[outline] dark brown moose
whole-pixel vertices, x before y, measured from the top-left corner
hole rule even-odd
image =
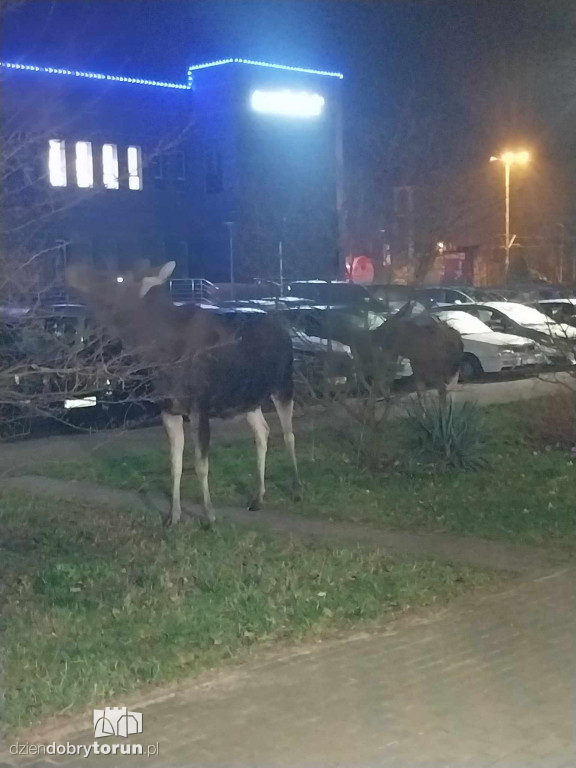
[[[102,324],[115,333],[121,341],[126,352],[151,371],[154,400],[160,405],[163,423],[170,441],[172,477],[172,506],[165,524],[176,524],[181,516],[180,488],[184,445],[184,420],[190,420],[195,452],[195,466],[202,493],[202,505],[207,524],[211,525],[215,519],[208,483],[208,459],[210,439],[210,418],[215,417],[225,418],[244,414],[253,432],[256,444],[259,485],[250,509],[260,508],[265,492],[265,465],[269,428],[261,408],[271,397],[280,420],[285,442],[292,464],[296,492],[300,489],[292,425],[293,403],[293,351],[290,337],[274,318],[264,314],[222,316],[196,306],[174,306],[166,285],[176,263],[170,262],[146,276],[126,275],[120,283],[115,278],[82,266],[69,266],[66,276],[68,284],[83,296]]]
[[[426,388],[437,389],[441,405],[445,404],[448,391],[458,380],[463,351],[463,343],[460,334],[433,314],[428,312],[412,315],[412,303],[410,302],[373,332],[372,340],[383,352],[387,360],[394,362],[399,358],[407,358],[410,362],[419,399]]]

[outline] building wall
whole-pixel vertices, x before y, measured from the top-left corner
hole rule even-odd
[[[289,276],[336,276],[338,269],[338,239],[336,213],[335,118],[340,83],[332,78],[239,65],[228,65],[196,72],[193,90],[177,90],[24,72],[3,72],[2,87],[5,137],[25,136],[26,156],[33,169],[34,182],[4,196],[6,248],[25,253],[59,243],[56,260],[84,260],[121,272],[142,258],[157,264],[174,257],[178,264],[178,275],[225,281],[229,275],[229,222],[233,222],[237,279],[249,280],[255,277],[278,277],[278,241],[283,238]],[[302,119],[257,114],[248,107],[249,94],[255,88],[286,88],[319,92],[327,99],[324,113],[320,118]],[[68,186],[56,189],[48,184],[48,139],[66,140]],[[94,187],[80,190],[76,184],[74,151],[76,141],[92,141]],[[101,144],[110,142],[118,147],[120,189],[106,189],[102,183]],[[142,148],[142,190],[128,189],[126,155],[128,145]],[[52,252],[43,261],[56,258]]]

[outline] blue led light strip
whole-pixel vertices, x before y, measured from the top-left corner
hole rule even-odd
[[[166,82],[125,76],[111,75],[60,68],[39,66],[0,61],[0,68],[38,73],[52,74],[104,81],[126,83],[183,90],[191,90],[193,86],[193,72],[199,70],[226,64],[244,64],[305,73],[333,77],[342,79],[343,75],[339,73],[298,67],[238,58],[227,58],[188,67],[186,83],[180,83]]]
[[[189,73],[193,71],[231,63],[244,64],[264,67],[299,72],[339,78],[343,80],[343,74],[335,72],[298,67],[253,60],[238,58],[227,58],[197,65],[193,65],[188,68]]]
[[[183,90],[189,90],[191,87],[190,79],[187,84],[165,82],[132,77],[104,74],[59,68],[28,65],[9,62],[0,62],[0,67],[7,69],[71,76],[83,78],[143,85],[176,89]]]

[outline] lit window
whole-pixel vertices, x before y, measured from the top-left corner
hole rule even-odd
[[[129,146],[127,152],[129,183],[129,188],[133,190],[142,190],[142,171],[141,152],[140,147],[134,146]]]
[[[54,139],[49,141],[49,179],[51,185],[61,187],[67,185],[66,165],[65,144],[65,140],[56,140]]]
[[[119,178],[118,161],[117,146],[114,144],[104,144],[102,148],[103,183],[106,189],[119,189]]]
[[[251,105],[254,110],[262,113],[279,115],[289,117],[316,117],[321,114],[326,100],[319,94],[285,89],[277,91],[254,90],[251,95]]]
[[[93,187],[93,173],[92,150],[92,146],[91,142],[80,141],[76,143],[76,174],[78,187],[85,188],[89,188]]]

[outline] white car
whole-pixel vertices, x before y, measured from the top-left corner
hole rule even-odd
[[[452,310],[443,310],[435,313],[440,319],[460,333],[464,346],[464,355],[461,367],[461,379],[470,380],[484,373],[496,373],[525,366],[545,365],[548,359],[537,343],[526,337],[494,331],[487,326],[484,322],[464,311]]]
[[[486,302],[480,310],[486,312],[486,320],[491,326],[500,318],[506,330],[517,330],[524,329],[527,335],[539,341],[538,334],[549,337],[553,340],[572,343],[576,341],[576,328],[564,323],[558,322],[537,309],[523,304],[512,302]],[[479,312],[480,319],[485,319]]]
[[[559,323],[565,323],[572,326],[576,325],[576,298],[557,298],[555,299],[547,299],[538,301],[538,305],[545,314],[554,320]]]
[[[522,336],[531,339],[537,343],[542,351],[546,352],[547,360],[550,364],[575,365],[574,351],[576,343],[576,328],[566,324],[557,322],[540,311],[530,306],[515,302],[487,302],[482,304],[463,305],[462,309],[488,325],[493,331]]]

